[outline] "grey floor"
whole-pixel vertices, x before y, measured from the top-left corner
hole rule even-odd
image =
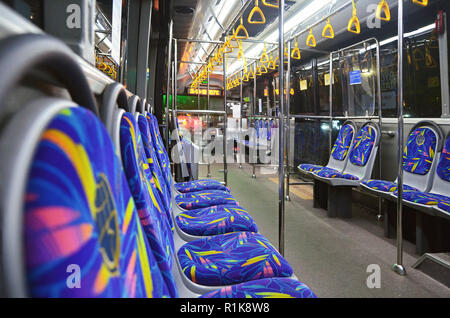
[[[296,186],[291,196],[291,201],[286,203],[285,230],[285,257],[292,266],[299,280],[306,284],[320,297],[335,297],[339,298],[356,297],[368,298],[377,297],[450,297],[450,289],[419,271],[411,267],[419,257],[414,252],[414,245],[405,241],[404,263],[408,276],[399,276],[390,269],[395,262],[397,253],[395,240],[384,238],[382,226],[376,222],[374,215],[359,206],[353,206],[354,217],[349,220],[327,217],[325,210],[313,208],[312,200],[309,195],[313,190],[304,186]],[[259,232],[268,238],[274,245],[278,247],[278,186],[276,182],[278,174],[268,174],[272,169],[257,170],[257,178],[252,180],[252,166],[244,165],[241,170],[236,164],[229,166],[228,182],[233,194],[242,206],[248,210],[259,226]],[[366,285],[370,274],[367,269],[370,264],[377,264],[381,270],[381,288],[371,288]],[[218,180],[223,180],[222,165],[211,166],[212,177]],[[206,168],[202,165],[200,177],[206,177]]]

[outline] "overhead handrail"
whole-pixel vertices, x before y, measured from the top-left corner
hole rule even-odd
[[[248,32],[243,23],[243,19],[241,15],[240,23],[241,22],[239,26],[237,28],[235,32],[235,35],[237,39],[248,39],[249,37],[249,36]],[[244,35],[241,35],[238,33],[243,32],[244,32]]]
[[[330,22],[330,19],[328,18],[325,26],[322,32],[322,36],[326,38],[333,39],[335,36],[335,34],[332,26]]]
[[[376,16],[377,18],[383,21],[390,21],[391,19],[391,15],[389,6],[386,0],[381,0],[377,7]],[[384,11],[384,16],[382,16],[382,14]]]
[[[306,45],[310,47],[316,47],[317,44],[314,36],[313,31],[314,30],[310,29],[310,32],[308,36],[306,41]]]
[[[268,7],[275,8],[279,8],[279,0],[276,0],[276,4],[273,4],[266,1],[268,0],[264,0],[262,1],[263,5],[264,5]]]
[[[355,0],[352,0],[353,10],[352,17],[349,21],[347,29],[348,29],[348,31],[356,34],[360,34],[361,30],[360,22],[357,15],[357,9]]]
[[[255,6],[250,13],[248,17],[248,23],[251,24],[264,24],[266,23],[266,19],[263,12],[260,8],[258,4],[258,0],[255,0]],[[260,20],[254,20],[254,16],[259,14]]]
[[[413,3],[417,4],[424,7],[428,6],[428,0],[413,0]]]

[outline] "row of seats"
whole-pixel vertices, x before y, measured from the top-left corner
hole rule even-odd
[[[445,138],[441,128],[431,121],[421,121],[412,128],[409,134],[403,155],[403,203],[432,214],[448,217],[450,212],[450,135]],[[326,182],[333,186],[358,186],[362,189],[382,197],[396,200],[398,193],[397,180],[390,181],[370,179],[379,141],[380,132],[378,126],[372,122],[365,123],[356,135],[356,124],[348,120],[343,124],[332,150],[328,164],[324,167],[311,164],[301,164],[298,168],[301,172],[309,175],[318,180]]]
[[[16,206],[22,206],[24,237],[23,251],[6,251],[4,256],[9,265],[23,254],[25,266],[18,266],[12,273],[24,271],[27,294],[34,297],[294,297],[317,297],[308,287],[297,280],[290,265],[267,239],[257,232],[257,226],[248,212],[238,204],[225,186],[215,180],[204,180],[185,183],[174,183],[170,169],[170,161],[159,131],[156,117],[142,108],[134,112],[132,107],[121,105],[118,101],[102,107],[112,107],[107,112],[104,108],[97,113],[67,100],[41,97],[17,111],[11,118],[2,132],[0,146],[2,150],[25,150],[29,157],[21,167],[24,172],[13,177],[15,181],[21,177],[24,185],[23,196]],[[75,267],[79,269],[79,283],[72,274]],[[12,146],[7,141],[14,135],[16,143]],[[99,117],[98,113],[111,115]],[[106,101],[111,96],[102,96]]]

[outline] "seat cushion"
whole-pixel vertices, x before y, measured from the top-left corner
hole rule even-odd
[[[422,175],[424,175],[428,173],[431,167],[435,155],[437,144],[437,135],[429,127],[420,127],[416,129],[409,135],[408,140],[403,153],[403,169],[411,173]]]
[[[27,275],[27,286],[30,297],[169,297],[163,278],[145,237],[131,193],[119,159],[115,153],[113,144],[105,128],[93,113],[80,107],[63,110],[53,118],[45,130],[37,147],[29,170],[24,209],[25,256]],[[68,288],[67,282],[74,283],[78,268],[80,275],[80,288]]]
[[[267,239],[258,233],[246,232],[235,233],[220,235],[197,240],[186,244],[179,249],[178,256],[182,270],[188,279],[195,283],[208,286],[221,286],[230,285],[263,278],[282,277],[292,277],[293,271],[291,267],[288,263],[270,243]]]
[[[296,280],[288,278],[267,278],[269,279],[264,279],[243,283],[236,285],[225,287],[201,296],[201,298],[317,298],[317,296],[304,284]]]
[[[335,160],[342,161],[346,159],[349,150],[353,139],[354,132],[354,128],[352,125],[348,124],[344,126],[343,126],[340,131],[335,143],[332,149],[331,155]]]
[[[438,207],[443,210],[450,213],[450,200],[448,201],[441,201],[438,203]]]
[[[325,167],[323,167],[323,166],[311,164],[300,164],[299,167],[299,169],[307,172],[315,172],[320,170]]]
[[[403,194],[403,200],[409,201],[415,203],[425,205],[437,205],[441,201],[450,201],[450,197],[442,195],[430,193],[426,193],[418,191],[405,191]],[[394,194],[396,196],[398,195],[398,191],[395,191]]]
[[[217,205],[226,205],[230,204],[234,205],[238,205],[238,204],[234,197],[230,193],[222,191],[214,190],[209,191],[204,191],[191,193],[181,194],[175,197],[175,200],[178,206],[186,210],[192,210],[204,208]]]
[[[252,217],[248,214],[246,210],[239,206],[233,205],[223,205],[221,206],[216,206],[195,210],[186,211],[176,216],[176,221],[180,229],[185,233],[196,236],[202,236],[215,235],[236,232],[242,232],[246,231],[251,232],[258,232],[257,226]]]
[[[183,182],[175,184],[175,188],[181,193],[197,192],[202,191],[214,190],[218,190],[228,192],[230,192],[230,189],[218,181],[214,180],[197,180],[195,181]]]
[[[383,180],[376,180],[372,179],[370,180],[364,181],[361,183],[372,189],[379,191],[388,193],[389,192],[393,192],[397,190],[397,183]],[[403,185],[404,190],[413,191],[417,191],[419,190],[406,184]]]
[[[361,167],[365,166],[371,154],[377,138],[377,130],[370,125],[365,125],[359,132],[355,139],[352,150],[350,151],[349,158],[350,162],[355,165]]]
[[[320,177],[332,179],[338,178],[356,181],[360,179],[356,176],[333,169],[329,168],[323,168],[314,173]]]

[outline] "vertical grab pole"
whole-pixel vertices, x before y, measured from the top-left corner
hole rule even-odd
[[[243,111],[242,113],[243,107],[243,78],[244,74],[242,69],[240,73],[241,78],[240,85],[240,131],[243,132]],[[239,168],[242,169],[242,166],[243,158],[245,161],[245,153],[244,155],[244,159],[243,157],[242,159],[242,154],[241,150],[238,152],[240,153],[239,164]],[[243,149],[245,151],[245,147],[239,147],[239,149]],[[242,141],[243,141],[242,138],[238,138]]]
[[[279,105],[279,251],[281,255],[284,255],[285,241],[285,237],[284,233],[285,229],[285,197],[284,193],[285,191],[284,152],[285,148],[284,141],[284,90],[285,86],[284,79],[285,81],[284,66],[284,13],[285,1],[281,0],[279,2],[279,63],[279,98],[280,96]]]
[[[173,20],[171,20],[169,24],[169,36],[168,49],[167,70],[167,82],[166,91],[167,89],[166,96],[166,130],[165,134],[166,140],[165,139],[166,145],[166,151],[169,152],[169,146],[170,142],[169,140],[170,136],[169,129],[170,131],[169,118],[169,98],[170,92],[171,78],[170,78],[172,62],[172,52],[173,30]]]
[[[286,125],[286,143],[287,147],[286,156],[286,195],[285,197],[286,201],[290,201],[290,158],[289,154],[290,148],[290,135],[291,131],[290,126],[290,86],[291,64],[291,54],[288,54],[287,64],[286,83],[286,116],[287,120]],[[288,52],[291,53],[291,41],[288,41]]]
[[[382,107],[381,84],[381,75],[380,52],[380,46],[379,41],[375,39],[376,43],[376,49],[377,71],[377,100],[378,106],[379,126],[382,131],[382,124],[383,126],[382,117]],[[380,142],[378,150],[379,170],[379,176],[382,180],[382,142]],[[382,208],[382,204],[383,200],[380,195],[378,199],[378,214],[377,218],[380,222],[383,213]]]
[[[256,124],[255,111],[257,106],[256,101],[257,96],[256,92],[257,86],[256,76],[257,66],[255,61],[253,71],[254,75],[253,90],[253,102],[251,116],[252,114],[252,120],[254,124],[254,125],[256,131]],[[256,160],[257,162],[252,164],[252,178],[256,178],[256,164],[258,163],[259,141],[260,140],[257,140],[256,147]]]
[[[330,77],[329,98],[329,118],[330,116],[329,123],[329,151],[331,157],[332,148],[333,146],[332,139],[333,119],[333,82],[334,78],[333,69],[333,52],[331,52],[330,55],[330,62],[329,73]]]
[[[174,39],[174,65],[173,80],[174,86],[173,84],[174,89],[173,96],[174,94],[173,101],[173,105],[174,105],[173,109],[174,111],[173,113],[176,117],[177,113],[177,79],[178,73],[177,75],[178,69],[178,64],[177,45],[177,39]]]
[[[403,209],[402,211],[403,191],[403,151],[404,145],[403,136],[404,130],[403,123],[403,45],[404,31],[403,14],[404,6],[403,1],[399,1],[398,4],[398,89],[398,163],[398,176],[397,180],[398,184],[397,211],[397,261],[393,266],[393,271],[400,275],[406,275],[406,270],[403,265],[403,248],[402,225],[402,217]]]
[[[208,71],[207,78],[207,110],[210,110],[210,74]],[[211,170],[210,163],[210,159],[208,156],[207,171],[207,178],[211,178]],[[206,129],[209,129],[209,122],[210,116],[209,114],[205,117],[207,118],[206,123]]]
[[[223,130],[224,128],[223,135],[223,154],[224,176],[224,181],[226,187],[228,185],[227,174],[228,173],[227,168],[227,98],[226,77],[226,54],[224,54],[223,59],[223,76],[224,98],[224,121]]]

